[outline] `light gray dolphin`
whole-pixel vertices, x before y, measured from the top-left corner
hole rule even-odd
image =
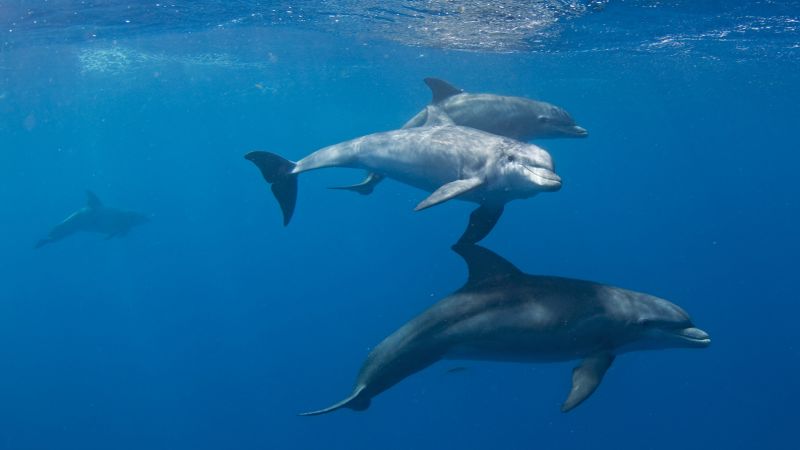
[[[272,185],[272,190],[283,211],[285,225],[289,223],[295,207],[297,191],[297,177],[300,173],[328,167],[362,168],[432,193],[416,206],[415,210],[422,210],[454,198],[477,203],[481,205],[471,214],[469,225],[459,241],[473,243],[483,239],[492,229],[503,212],[505,203],[515,199],[529,198],[540,192],[555,191],[561,188],[561,179],[555,174],[551,155],[537,146],[470,128],[454,125],[433,106],[428,106],[428,126],[376,133],[320,149],[295,163],[272,153],[256,151],[246,154],[245,158],[251,161],[260,169],[265,180]]]
[[[507,261],[486,249],[472,245],[457,245],[452,248],[466,260],[469,272],[468,281],[464,286],[394,332],[371,351],[361,368],[351,395],[333,406],[301,415],[318,415],[344,408],[363,410],[369,407],[372,398],[413,374],[442,359],[486,360],[528,362],[551,362],[581,359],[572,374],[572,388],[561,409],[567,413],[593,394],[616,355],[635,350],[674,348],[701,348],[710,345],[710,335],[694,326],[686,312],[671,302],[650,295],[582,280],[524,274]]]
[[[424,81],[432,91],[431,103],[442,109],[452,120],[455,124],[474,128],[491,133],[523,141],[546,138],[581,138],[589,136],[587,130],[577,125],[571,115],[562,108],[549,103],[516,96],[508,96],[485,93],[470,93],[454,86],[443,80],[434,78],[425,78]],[[422,126],[426,121],[427,109],[423,109],[405,124],[403,128],[408,128]]]
[[[107,239],[125,236],[133,226],[144,224],[150,220],[146,215],[134,212],[120,210],[104,206],[93,192],[87,190],[87,205],[72,214],[52,229],[46,238],[39,240],[35,247],[37,249],[43,246],[60,240],[77,232],[91,232],[105,234]]]
[[[546,138],[575,138],[588,136],[587,130],[577,125],[569,113],[562,108],[549,103],[516,96],[507,96],[485,93],[468,93],[440,79],[425,77],[424,81],[432,91],[432,104],[440,109],[457,125],[470,127],[490,133],[523,141]],[[364,195],[370,194],[382,179],[381,174],[371,173],[361,182],[355,185],[332,188],[354,191]],[[402,127],[409,128],[423,126],[428,118],[428,108],[424,108]]]

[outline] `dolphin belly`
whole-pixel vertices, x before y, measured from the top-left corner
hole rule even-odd
[[[558,338],[552,335],[538,335],[536,336],[517,336],[513,338],[509,336],[495,340],[487,339],[460,343],[449,350],[444,357],[445,359],[462,360],[512,362],[527,362],[534,363],[568,361],[583,358],[596,352],[599,347],[596,342],[583,339],[572,341]]]
[[[582,358],[613,346],[607,336],[615,331],[592,326],[588,328],[567,323],[544,326],[536,321],[521,322],[513,316],[523,314],[517,310],[502,314],[490,314],[479,320],[489,325],[474,327],[467,324],[458,325],[459,330],[449,333],[449,340],[456,343],[446,353],[445,358],[450,359],[523,362],[542,362],[565,361]]]

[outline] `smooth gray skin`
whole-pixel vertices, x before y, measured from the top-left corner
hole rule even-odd
[[[635,350],[672,348],[701,348],[710,345],[709,335],[694,326],[686,312],[670,302],[650,295],[582,280],[524,274],[507,261],[486,249],[472,245],[453,246],[469,265],[469,279],[465,286],[410,321],[380,343],[368,356],[361,369],[350,397],[330,407],[302,415],[324,414],[344,407],[359,410],[367,409],[372,398],[413,374],[442,359],[548,362],[581,359],[573,374],[573,387],[562,407],[563,412],[571,410],[592,394],[616,355]]]
[[[425,82],[432,91],[432,100],[430,104],[437,107],[455,124],[522,141],[546,138],[580,138],[589,136],[587,130],[577,125],[572,117],[563,109],[552,104],[521,97],[499,95],[484,93],[468,93],[442,80],[434,78],[424,78]],[[364,195],[369,195],[383,178],[379,173],[371,173],[358,184],[334,188],[354,191]],[[425,108],[406,123],[403,128],[412,128],[427,125],[429,108]]]
[[[86,206],[73,213],[52,229],[46,238],[42,239],[36,244],[35,248],[40,248],[45,245],[55,242],[78,232],[91,232],[105,234],[107,239],[125,236],[131,228],[145,223],[150,220],[146,215],[134,212],[120,210],[103,206],[97,197],[92,192],[87,191],[88,202]]]
[[[425,83],[431,88],[433,96],[431,104],[435,105],[443,110],[455,124],[470,127],[494,134],[524,141],[546,138],[581,138],[589,136],[587,130],[577,125],[571,115],[562,108],[549,103],[516,96],[507,96],[484,93],[469,93],[451,85],[445,81],[433,78],[425,78]],[[427,110],[423,109],[405,124],[404,128],[421,126],[426,122]]]

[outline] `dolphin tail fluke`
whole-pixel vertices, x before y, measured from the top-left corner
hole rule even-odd
[[[370,406],[371,400],[368,398],[361,397],[360,395],[364,388],[364,386],[360,386],[347,398],[329,407],[315,411],[300,413],[299,416],[312,416],[326,414],[342,408],[347,408],[359,411],[365,410]]]
[[[469,223],[465,231],[460,238],[457,244],[474,244],[485,238],[494,227],[505,209],[503,205],[482,205],[471,213]]]
[[[245,155],[245,159],[254,163],[260,170],[265,180],[271,185],[271,189],[281,208],[284,220],[284,225],[288,225],[295,209],[297,193],[297,174],[292,173],[296,164],[278,155],[272,153],[260,151],[253,151]]]
[[[343,190],[347,190],[356,192],[362,195],[368,195],[372,193],[375,187],[379,182],[383,180],[384,176],[374,173],[369,173],[365,179],[361,182],[357,184],[346,186],[331,187],[330,189]]]

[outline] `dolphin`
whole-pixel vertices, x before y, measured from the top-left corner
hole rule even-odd
[[[429,106],[427,126],[372,134],[323,148],[294,163],[276,154],[260,151],[249,152],[244,157],[257,165],[283,210],[284,226],[289,223],[295,208],[297,191],[297,177],[300,173],[328,167],[361,168],[432,193],[415,207],[417,212],[455,198],[480,204],[471,214],[469,224],[459,241],[474,243],[484,238],[492,229],[503,212],[505,203],[515,199],[529,198],[540,192],[555,191],[561,188],[561,178],[555,173],[551,155],[540,147],[466,127],[455,125],[434,106]]]
[[[423,80],[433,93],[431,103],[442,109],[456,124],[523,141],[546,138],[583,138],[588,136],[587,130],[577,125],[569,113],[562,108],[549,103],[516,96],[508,96],[485,93],[470,93],[458,88],[443,80],[429,77]],[[426,122],[427,109],[423,109],[405,124],[403,128],[420,127]]]
[[[469,93],[443,80],[429,77],[423,80],[432,91],[432,99],[430,104],[438,107],[457,125],[470,127],[490,133],[523,141],[546,138],[586,138],[589,134],[585,128],[578,126],[570,114],[562,108],[549,103],[516,96],[507,96],[485,93]],[[379,174],[371,173],[359,184],[332,188],[354,191],[364,195],[370,194],[382,179]],[[423,126],[427,119],[428,109],[424,108],[405,124],[403,128]]]
[[[592,282],[566,278],[525,274],[507,261],[490,251],[476,245],[457,245],[452,248],[464,258],[468,266],[468,280],[462,288],[437,303],[390,335],[371,351],[362,366],[351,395],[330,407],[300,415],[320,415],[344,408],[364,410],[370,406],[371,399],[411,375],[442,359],[486,360],[526,362],[546,362],[582,360],[572,372],[572,387],[560,410],[567,412],[579,405],[593,393],[617,355],[636,350],[675,348],[703,348],[710,344],[709,334],[694,326],[686,311],[669,301],[646,294]]]
[[[150,220],[146,215],[134,212],[120,210],[104,206],[94,193],[87,191],[87,205],[70,215],[63,221],[52,229],[46,238],[39,240],[35,246],[36,249],[48,244],[58,241],[77,232],[92,232],[105,234],[107,239],[125,236],[131,228],[145,223]]]

